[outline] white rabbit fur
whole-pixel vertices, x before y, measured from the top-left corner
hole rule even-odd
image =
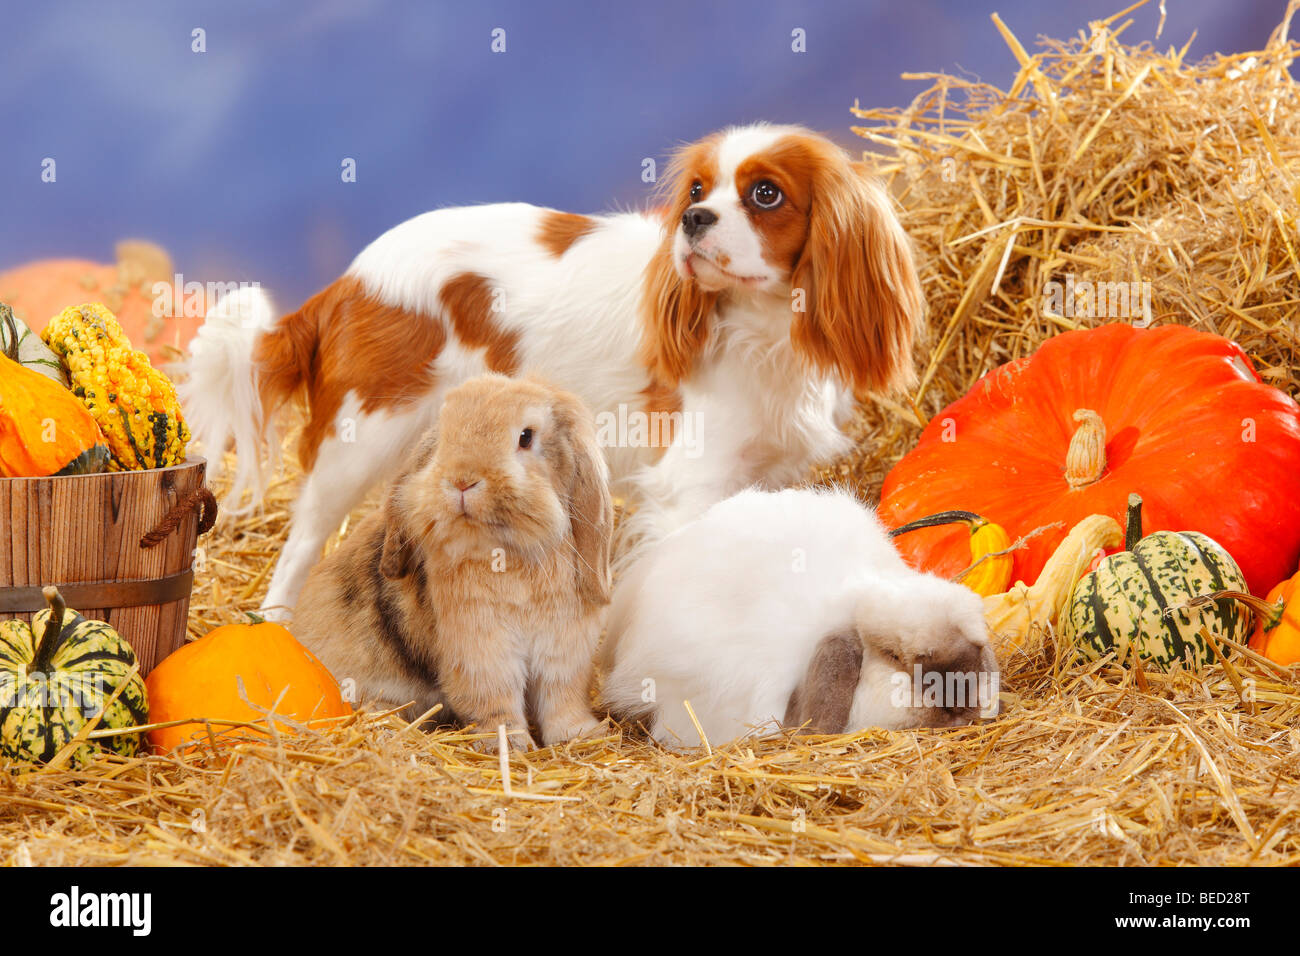
[[[998,666],[989,645],[980,597],[962,585],[913,570],[902,560],[874,513],[844,491],[793,489],[776,492],[747,490],[728,498],[647,550],[616,584],[602,657],[604,703],[615,717],[640,719],[655,739],[669,746],[694,745],[699,739],[683,703],[688,700],[707,738],[716,743],[792,720],[796,690],[803,694],[804,708],[827,692],[810,666],[821,642],[830,635],[852,635],[862,646],[861,668],[843,685],[845,699],[834,726],[809,728],[829,733],[872,727],[897,728],[965,723],[984,713],[996,712]],[[921,700],[925,681],[911,694],[915,667],[926,673],[979,673],[978,697],[964,706],[911,706]],[[900,687],[907,705],[898,706]]]

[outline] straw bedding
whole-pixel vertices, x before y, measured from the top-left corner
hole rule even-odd
[[[468,733],[425,735],[394,714],[361,714],[330,730],[248,742],[221,756],[105,758],[86,770],[0,773],[0,861],[18,864],[699,864],[1279,864],[1300,862],[1300,700],[1292,674],[1238,651],[1227,666],[1163,675],[1080,663],[1050,640],[1041,652],[1004,661],[1003,717],[956,730],[771,738],[676,754],[657,749],[614,727],[607,738],[509,758],[508,766],[468,748]],[[1020,69],[1007,92],[953,77],[924,75],[931,87],[904,111],[854,109],[882,174],[889,179],[917,248],[929,306],[930,336],[918,354],[919,385],[907,399],[873,401],[856,418],[857,451],[814,477],[847,485],[872,501],[889,466],[911,446],[923,422],[991,367],[1032,350],[1055,332],[1100,321],[1044,312],[1041,295],[1047,279],[1072,271],[1080,280],[1150,281],[1152,320],[1182,322],[1235,337],[1276,385],[1299,395],[1297,192],[1300,181],[1300,110],[1287,67],[1298,49],[1286,39],[1292,8],[1265,50],[1189,64],[1178,50],[1125,45],[1123,14],[1031,54],[997,22]],[[195,637],[257,605],[283,537],[296,474],[286,455],[286,472],[259,515],[223,523],[206,540],[189,622]]]

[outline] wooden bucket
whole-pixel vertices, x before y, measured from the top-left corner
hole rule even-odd
[[[143,675],[185,642],[197,534],[210,528],[216,513],[215,502],[204,484],[206,460],[192,457],[179,465],[163,469],[57,477],[0,479],[0,619],[14,617],[28,620],[46,606],[40,588],[52,584],[58,587],[68,606],[91,618],[107,621],[134,648]]]

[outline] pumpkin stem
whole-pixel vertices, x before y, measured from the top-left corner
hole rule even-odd
[[[1135,493],[1130,493],[1128,500],[1124,546],[1126,551],[1132,551],[1142,539],[1142,517],[1141,513],[1142,503],[1141,497]]]
[[[5,304],[0,303],[0,319],[7,328],[7,338],[4,349],[4,355],[15,362],[19,362],[18,332],[11,307]]]
[[[895,537],[919,529],[955,523],[966,523],[973,533],[979,527],[987,523],[986,519],[979,515],[968,511],[952,510],[933,514],[916,519],[889,531],[890,537]]]
[[[37,642],[33,659],[27,668],[27,675],[37,672],[48,674],[51,660],[60,643],[58,639],[61,633],[67,605],[55,586],[47,586],[41,591],[50,608],[50,615]]]
[[[1243,603],[1258,615],[1263,624],[1262,631],[1268,631],[1277,626],[1282,620],[1286,605],[1284,599],[1274,604],[1248,593],[1234,590],[1222,590],[1197,596],[1188,601],[1185,606],[1189,608],[1196,607],[1222,599],[1230,599]]]
[[[243,612],[248,619],[250,625],[257,625],[265,623],[265,618],[259,614],[249,611]]]
[[[1105,449],[1107,435],[1104,422],[1100,415],[1093,410],[1082,408],[1074,411],[1073,420],[1081,423],[1070,439],[1065,462],[1065,477],[1070,488],[1075,489],[1087,486],[1099,480],[1107,468]]]

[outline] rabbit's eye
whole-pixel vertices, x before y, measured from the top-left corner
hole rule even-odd
[[[520,434],[518,441],[518,448],[526,450],[530,448],[533,441],[534,433],[532,428],[524,428]]]
[[[892,665],[897,669],[901,671],[906,670],[904,663],[900,655],[894,651],[883,648],[878,648],[879,653],[885,658],[886,662]]]

